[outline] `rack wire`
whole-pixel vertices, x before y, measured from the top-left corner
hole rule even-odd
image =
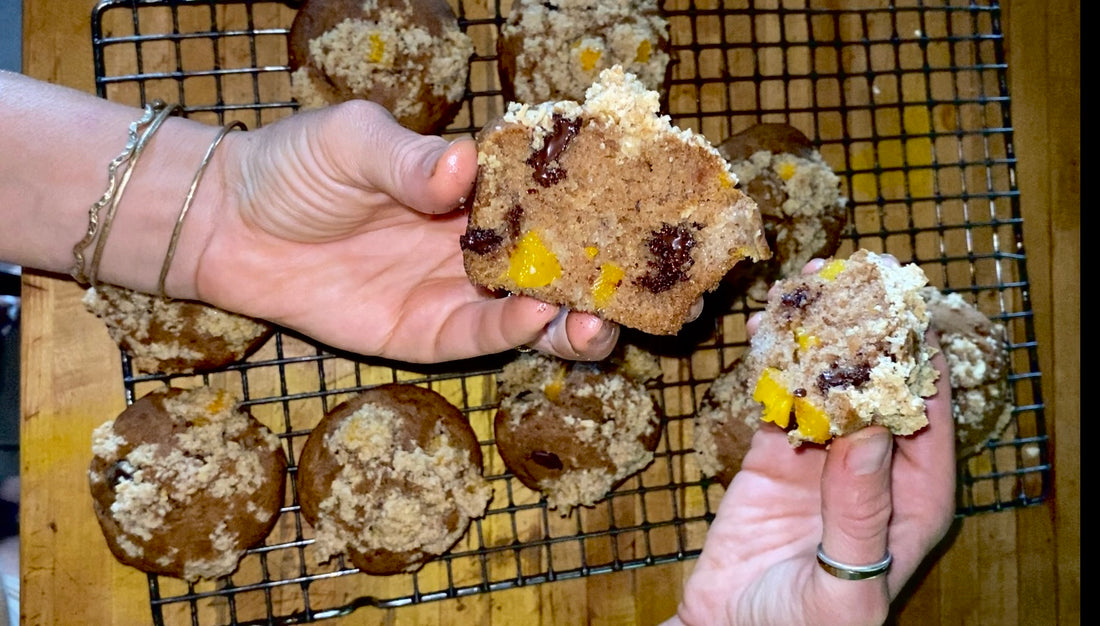
[[[769,0],[664,0],[675,61],[668,104],[673,123],[699,132],[715,143],[756,122],[788,122],[808,134],[840,177],[850,213],[840,256],[862,246],[919,264],[938,288],[958,292],[1008,329],[1014,414],[1007,432],[959,464],[957,515],[963,516],[1035,505],[1049,497],[1051,472],[1020,213],[1000,5],[992,1],[859,0],[847,2]],[[297,506],[291,462],[287,499],[278,525],[264,544],[248,552],[236,574],[219,580],[188,585],[174,579],[149,576],[150,603],[154,624],[296,624],[345,615],[365,607],[394,607],[696,558],[723,489],[700,475],[691,450],[691,419],[710,381],[747,346],[744,322],[760,305],[718,293],[707,302],[707,314],[673,339],[639,338],[661,356],[663,379],[652,388],[668,420],[654,462],[597,505],[563,516],[509,475],[494,447],[491,424],[496,405],[496,375],[511,354],[433,366],[415,366],[342,354],[285,331],[246,361],[204,376],[174,376],[134,372],[122,354],[127,402],[162,384],[223,386],[240,392],[253,414],[279,434],[292,461],[322,414],[356,391],[387,382],[418,384],[439,391],[463,411],[478,435],[495,496],[484,519],[477,520],[455,548],[412,575],[369,577],[340,559],[321,564],[312,556],[312,531]],[[293,114],[285,40],[298,3],[250,0],[102,0],[92,11],[92,40],[98,96],[139,106],[156,98],[180,102],[187,117],[216,124],[239,120],[255,128]],[[444,136],[470,135],[503,111],[495,45],[510,0],[452,0],[460,25],[475,42],[463,108]]]

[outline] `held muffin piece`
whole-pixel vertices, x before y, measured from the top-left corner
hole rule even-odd
[[[665,96],[670,72],[669,25],[661,13],[656,0],[614,0],[599,2],[588,0],[515,0],[501,30],[498,46],[501,83],[504,100],[531,103],[552,100],[580,100],[602,70],[618,65],[636,76],[648,88]]]
[[[102,284],[86,290],[83,300],[86,309],[104,321],[109,335],[132,360],[133,365],[137,370],[148,373],[182,374],[208,372],[240,361],[256,350],[274,334],[274,328],[266,322],[238,315],[195,301],[169,300],[111,285]]]
[[[698,409],[693,417],[693,446],[699,467],[703,475],[716,478],[723,487],[727,487],[741,467],[742,462],[750,447],[751,441],[761,422],[762,409],[761,404],[752,398],[758,370],[753,368],[746,353],[736,360],[713,381],[705,393]]]
[[[431,134],[443,130],[456,115],[465,92],[469,58],[473,53],[473,42],[461,29],[449,4],[444,0],[306,0],[296,15],[289,34],[289,54],[293,95],[302,108],[316,108],[353,99],[367,99],[386,107],[402,125],[420,133]]]
[[[1009,362],[1003,325],[992,321],[957,293],[944,293],[934,287],[926,287],[923,291],[931,318],[931,325],[939,334],[941,348],[947,361],[952,391],[953,413],[956,424],[957,456],[962,457],[978,453],[988,440],[1000,436],[1011,418],[1013,407],[1010,396],[1008,380]]]
[[[770,260],[755,264],[742,264],[734,268],[726,278],[729,283],[759,301],[767,300],[767,290],[776,279],[798,274],[806,262],[816,257],[827,258],[837,253],[842,232],[847,222],[846,198],[840,196],[839,179],[811,142],[802,132],[787,124],[764,123],[755,125],[732,136],[718,146],[718,150],[728,160],[744,191],[756,201],[762,215],[766,238],[773,254]]]
[[[526,353],[505,366],[500,377],[500,405],[494,420],[496,444],[504,463],[522,484],[545,495],[549,507],[567,512],[578,506],[591,506],[603,499],[618,485],[650,464],[660,436],[662,421],[660,411],[643,382],[625,372],[644,371],[627,365],[630,361],[596,363],[567,361],[539,353]]]
[[[893,259],[861,248],[845,260],[833,258],[815,273],[781,279],[770,295],[749,348],[755,369],[753,399],[763,403],[763,419],[787,429],[792,446],[807,441],[820,443],[872,424],[880,424],[902,436],[927,426],[924,398],[934,394],[938,372],[930,362],[935,350],[923,340],[930,319],[921,290],[928,281],[922,269],[915,264],[899,265]]]
[[[204,387],[189,390],[173,389],[149,393],[94,431],[89,478],[95,514],[112,553],[121,562],[149,573],[191,580],[218,578],[232,573],[247,550],[267,537],[275,523],[284,498],[286,458],[277,436],[237,405],[227,392]]]
[[[322,562],[345,553],[356,567],[371,575],[387,575],[417,571],[428,561],[447,552],[465,533],[472,519],[484,516],[493,488],[482,476],[482,459],[477,437],[461,412],[438,393],[415,385],[387,384],[363,392],[332,409],[312,431],[302,451],[297,477],[302,513],[316,531],[315,547]]]
[[[567,100],[531,106],[513,103],[504,117],[479,132],[479,170],[466,232],[460,239],[467,274],[474,283],[489,289],[515,292],[596,315],[654,335],[675,335],[689,318],[692,305],[703,294],[716,288],[725,274],[742,258],[761,260],[770,256],[756,203],[736,188],[737,181],[722,156],[700,135],[671,126],[668,117],[657,114],[657,92],[649,91],[632,75],[617,67],[603,71],[582,105]]]

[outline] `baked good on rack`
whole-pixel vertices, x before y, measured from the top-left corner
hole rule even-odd
[[[615,362],[582,362],[568,361],[540,353],[525,353],[503,367],[499,385],[500,405],[494,419],[494,431],[497,448],[504,463],[522,484],[545,495],[549,508],[569,511],[578,506],[591,506],[603,499],[618,485],[650,464],[659,441],[662,424],[661,413],[645,384],[628,373],[640,371]]]
[[[744,191],[756,201],[762,215],[766,238],[773,254],[769,260],[754,264],[738,264],[727,277],[727,282],[759,301],[767,300],[767,290],[776,279],[797,274],[810,259],[830,257],[837,252],[847,219],[846,199],[840,195],[839,179],[814,145],[801,131],[787,124],[761,122],[727,138],[717,149],[728,160]]]
[[[921,290],[929,280],[918,264],[899,265],[893,258],[860,248],[847,259],[831,259],[817,272],[781,279],[771,293],[748,348],[756,371],[753,398],[763,403],[763,419],[787,429],[792,446],[807,441],[820,443],[872,424],[881,424],[900,436],[913,433],[927,425],[924,398],[934,394],[938,372],[930,362],[935,349],[923,340],[929,324],[929,314]]]
[[[417,571],[428,561],[445,553],[464,535],[471,521],[484,515],[493,490],[482,474],[482,457],[477,437],[462,413],[437,392],[410,384],[389,384],[363,391],[329,411],[312,431],[302,451],[297,474],[298,494],[302,512],[315,531],[315,548],[321,562],[344,553],[356,567],[369,574],[386,575]]]
[[[693,447],[700,470],[706,476],[716,478],[723,487],[727,487],[741,467],[742,462],[750,447],[751,441],[761,422],[762,405],[752,398],[759,369],[754,369],[747,354],[743,354],[719,374],[707,389],[693,418]]]
[[[387,108],[401,124],[417,132],[429,134],[443,130],[456,115],[465,93],[469,59],[473,52],[473,41],[463,32],[447,0],[306,0],[298,11],[290,29],[288,46],[292,94],[302,108],[315,108],[355,99],[371,100]]]
[[[705,293],[716,288],[725,274],[742,259],[764,260],[770,255],[756,203],[738,189],[726,162],[703,136],[671,126],[668,117],[657,114],[657,93],[644,88],[637,78],[617,66],[600,74],[600,80],[589,89],[584,105],[569,101],[510,105],[506,116],[479,131],[479,170],[465,234],[460,239],[467,274],[474,283],[489,289],[520,293],[599,316],[654,335],[675,335],[689,318],[692,304]]]
[[[279,438],[242,408],[227,391],[200,387],[191,390],[173,389],[152,392],[139,399],[112,420],[101,425],[93,432],[89,481],[95,514],[111,552],[121,562],[149,573],[193,581],[220,577],[233,573],[246,550],[257,545],[271,532],[283,503],[287,462]]]
[[[618,65],[637,76],[646,87],[665,96],[670,72],[669,25],[655,0],[515,0],[501,29],[498,47],[501,84],[505,101],[533,103],[551,100],[582,100],[588,87],[595,81],[602,70]]]
[[[110,336],[129,357],[134,368],[147,373],[185,374],[207,372],[225,367],[243,359],[256,350],[274,334],[274,327],[264,321],[238,315],[195,301],[171,300],[107,284],[102,284],[87,289],[83,298],[84,307],[103,321]]]
[[[991,320],[959,294],[942,292],[934,287],[926,287],[923,291],[930,315],[931,325],[939,335],[941,348],[947,362],[952,392],[952,406],[956,429],[957,456],[962,457],[978,453],[989,439],[999,437],[1011,419],[1013,407],[1008,384],[1009,363],[1004,325]]]

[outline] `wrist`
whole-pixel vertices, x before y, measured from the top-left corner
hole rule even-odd
[[[195,277],[199,259],[212,230],[215,219],[224,203],[225,191],[223,165],[215,152],[197,180],[204,156],[221,129],[180,118],[172,118],[146,148],[146,155],[134,167],[130,184],[120,199],[117,214],[108,240],[104,242],[97,280],[152,294],[160,293],[160,277],[172,244],[173,233],[178,233],[163,285],[165,294],[177,299],[196,299]],[[198,179],[192,195],[190,188]]]

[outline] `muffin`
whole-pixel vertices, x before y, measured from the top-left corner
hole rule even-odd
[[[274,327],[264,321],[238,315],[199,302],[166,299],[107,284],[101,284],[86,290],[83,300],[86,309],[104,321],[109,335],[130,358],[133,368],[147,373],[184,374],[208,372],[225,367],[242,360],[259,348],[274,334]]]
[[[831,259],[817,272],[780,279],[770,295],[749,346],[754,372],[753,398],[763,404],[762,418],[786,429],[792,445],[797,446],[806,441],[821,443],[872,424],[881,424],[897,435],[910,435],[927,425],[924,398],[934,394],[938,372],[930,362],[935,349],[924,341],[930,318],[921,289],[928,283],[924,271],[915,264],[899,265],[893,258],[862,249],[845,259]]]
[[[754,375],[757,370],[753,368],[747,355],[743,354],[718,375],[706,391],[693,418],[693,447],[697,463],[702,474],[716,479],[723,487],[727,487],[741,467],[742,462],[750,447],[753,436],[761,423],[762,405],[752,398],[756,379]]]
[[[523,485],[544,495],[548,506],[566,513],[579,506],[593,506],[629,477],[641,471],[652,462],[662,428],[661,412],[644,383],[631,376],[646,370],[628,365],[631,361],[580,362],[568,361],[540,353],[524,353],[503,368],[499,383],[500,405],[493,421],[496,445],[504,464]]]
[[[766,301],[768,289],[775,280],[800,273],[803,266],[813,258],[828,258],[837,252],[847,219],[846,199],[840,195],[839,179],[812,143],[802,132],[787,124],[761,123],[750,127],[730,137],[718,146],[719,152],[728,160],[744,191],[755,200],[762,215],[765,235],[773,257],[761,263],[737,265],[725,279],[739,291],[758,301]]]
[[[947,361],[952,393],[952,405],[956,428],[957,456],[964,457],[978,453],[988,440],[999,437],[1011,419],[1013,407],[1008,384],[1009,363],[1004,326],[991,320],[957,293],[945,293],[934,287],[926,287],[922,292],[927,302],[931,325],[939,334],[941,348]]]
[[[302,514],[315,530],[314,548],[321,562],[343,553],[359,570],[376,576],[418,571],[427,561],[446,553],[464,535],[472,519],[484,516],[493,488],[482,476],[482,457],[477,437],[461,412],[438,393],[415,385],[390,384],[366,390],[333,408],[311,432],[301,453],[297,476],[298,493]]]
[[[763,260],[770,256],[756,203],[740,191],[727,163],[703,136],[671,126],[668,117],[657,114],[657,92],[647,90],[638,79],[617,66],[601,73],[599,81],[588,90],[584,104],[568,101],[510,105],[506,115],[478,132],[479,170],[469,209],[467,230],[460,240],[466,271],[473,283],[493,291],[519,293],[596,315],[652,335],[673,335],[690,319],[692,305],[707,291],[714,290],[732,267],[743,259]]]
[[[505,100],[532,103],[553,100],[582,100],[588,87],[595,82],[602,71],[616,65],[637,76],[646,88],[659,92],[664,100],[670,73],[669,24],[662,14],[656,0],[613,0],[598,2],[587,0],[515,0],[501,28],[498,43],[499,63],[502,92]]]
[[[387,108],[402,125],[420,133],[433,134],[443,130],[455,117],[465,94],[469,59],[473,53],[473,42],[462,30],[449,4],[444,0],[306,0],[299,9],[290,29],[288,45],[292,95],[304,110],[356,99],[370,100]]]
[[[149,393],[94,431],[89,479],[94,511],[111,553],[121,562],[149,573],[180,578],[189,582],[231,575],[246,551],[260,543],[272,530],[283,502],[287,461],[277,436],[238,405],[226,391],[201,387],[191,390],[171,389]]]

